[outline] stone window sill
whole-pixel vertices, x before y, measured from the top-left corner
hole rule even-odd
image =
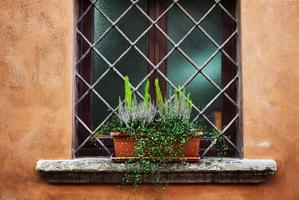
[[[277,169],[276,162],[272,160],[260,160],[221,158],[210,158],[206,159],[202,159],[197,163],[191,163],[187,165],[176,164],[172,163],[164,169],[161,169],[161,183],[244,183],[258,183],[265,182],[269,176],[274,175]],[[116,184],[121,183],[122,177],[126,170],[125,164],[120,164],[114,163],[108,158],[78,158],[80,159],[64,160],[40,160],[37,162],[36,169],[45,180],[51,183],[89,183],[112,184]],[[144,182],[147,183],[151,183],[152,179],[148,176]]]

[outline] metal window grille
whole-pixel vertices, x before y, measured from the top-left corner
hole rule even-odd
[[[149,65],[151,67],[147,75],[136,85],[131,88],[140,98],[144,98],[138,90],[152,74],[156,73],[174,90],[178,89],[176,85],[167,77],[160,67],[172,54],[174,51],[178,51],[196,70],[185,82],[182,86],[184,89],[196,76],[202,76],[218,90],[218,94],[207,103],[202,109],[193,104],[192,106],[196,113],[194,121],[201,117],[212,127],[218,132],[218,137],[211,141],[205,149],[201,151],[201,156],[207,156],[216,143],[219,137],[223,136],[230,146],[236,153],[233,155],[241,156],[240,140],[235,138],[241,138],[239,128],[234,139],[231,139],[226,133],[232,126],[239,127],[240,120],[240,71],[240,65],[236,55],[234,57],[227,46],[236,46],[239,31],[238,24],[238,19],[235,13],[225,6],[227,1],[223,0],[209,0],[212,2],[211,6],[203,16],[199,19],[195,19],[184,7],[180,0],[172,0],[168,6],[154,19],[138,4],[143,0],[128,0],[130,4],[117,19],[112,19],[97,4],[97,0],[81,0],[85,6],[80,5],[80,13],[77,19],[76,26],[76,31],[78,43],[78,54],[75,73],[76,85],[75,113],[74,117],[75,127],[75,132],[85,132],[85,138],[80,140],[76,139],[77,135],[74,136],[73,157],[81,156],[80,152],[87,145],[96,144],[96,148],[101,150],[103,156],[110,156],[113,150],[105,140],[109,139],[108,135],[91,142],[92,137],[100,127],[108,121],[113,115],[117,115],[116,108],[109,104],[102,95],[99,94],[95,87],[106,75],[110,71],[114,71],[122,80],[125,76],[115,67],[122,58],[128,53],[130,49],[135,49]],[[196,29],[203,33],[208,40],[217,48],[202,65],[198,65],[181,47],[184,40]],[[160,61],[155,63],[136,45],[141,38],[147,34],[153,28],[157,29],[165,40],[173,45],[172,49],[166,53]],[[161,19],[167,15],[170,10],[177,7],[192,23],[192,28],[178,41],[174,41],[167,32],[159,23]],[[202,25],[206,18],[213,12],[215,8],[220,8],[224,16],[229,19],[234,28],[220,44],[213,37]],[[107,58],[96,47],[114,28],[129,44],[128,48],[122,52],[120,56],[113,62]],[[136,9],[148,20],[149,24],[147,28],[134,40],[128,37],[118,24],[132,9]],[[204,70],[211,61],[219,52],[225,58],[228,65],[233,66],[235,73],[227,80],[225,85],[218,85]],[[225,100],[234,106],[230,119],[225,126],[221,129],[215,125],[205,113],[205,112],[216,100],[220,96],[224,96]],[[90,95],[95,95],[110,111],[106,118],[94,127],[90,127],[90,114],[83,107],[89,104],[88,100],[86,101]],[[89,57],[91,52],[95,53],[98,56],[107,64],[107,68],[93,83],[90,79],[90,69],[88,65],[92,64],[85,58]],[[93,39],[89,36],[93,34],[88,30],[92,24],[92,16],[89,12],[96,12],[106,19],[110,24],[100,37]]]

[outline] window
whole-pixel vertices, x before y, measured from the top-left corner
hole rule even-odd
[[[224,137],[229,147],[228,156],[241,156],[240,109],[240,68],[237,55],[238,33],[238,0],[102,0],[78,0],[78,16],[76,26],[77,48],[77,55],[75,74],[76,88],[75,111],[74,119],[75,123],[75,130],[73,152],[74,157],[99,155],[104,156],[110,156],[113,152],[113,147],[111,139],[108,135],[94,142],[90,140],[91,136],[106,122],[112,117],[118,103],[118,97],[123,95],[123,81],[125,74],[130,77],[133,89],[138,96],[142,98],[144,84],[148,78],[153,86],[154,78],[159,78],[164,95],[168,95],[166,91],[175,90],[180,86],[190,93],[193,100],[193,119],[210,130],[215,129]],[[217,140],[205,136],[202,140],[200,155],[205,156],[217,156]],[[153,87],[151,93],[154,98]]]

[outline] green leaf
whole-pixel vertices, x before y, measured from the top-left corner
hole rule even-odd
[[[129,79],[128,75],[127,77],[126,75],[124,78],[125,80],[124,79],[125,86],[124,84],[125,90],[125,102],[128,108],[131,109],[132,109],[132,94],[131,85]]]
[[[163,97],[159,83],[159,81],[156,77],[155,82],[155,86],[156,98],[156,102],[159,108],[163,111],[164,111],[164,102]]]
[[[145,86],[144,101],[144,108],[147,108],[150,102],[150,98],[151,98],[149,90],[150,90],[150,83],[148,79]]]
[[[183,94],[182,88],[179,86],[177,92],[178,92],[177,95],[178,93],[178,97],[180,104],[182,102]]]
[[[186,98],[187,104],[189,107],[190,108],[192,108],[192,104],[191,95],[189,92],[187,95],[187,100]]]

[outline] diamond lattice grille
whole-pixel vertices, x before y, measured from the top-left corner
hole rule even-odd
[[[107,12],[97,0],[81,0],[80,10],[80,14],[78,18],[76,31],[79,45],[79,55],[76,64],[75,76],[77,83],[77,92],[75,106],[76,113],[75,117],[76,131],[82,132],[82,136],[81,140],[77,140],[73,152],[75,157],[86,146],[96,143],[97,148],[102,150],[102,156],[110,156],[113,152],[105,140],[110,136],[104,136],[91,142],[92,137],[100,127],[108,121],[113,115],[117,115],[115,105],[111,104],[101,90],[97,89],[104,79],[106,79],[111,74],[122,82],[125,76],[119,67],[120,63],[134,50],[135,56],[150,67],[144,77],[138,77],[137,83],[131,85],[132,89],[136,93],[138,97],[143,98],[141,90],[144,84],[150,77],[154,75],[158,76],[165,81],[167,88],[173,91],[178,89],[178,85],[161,69],[161,66],[170,60],[174,55],[178,55],[182,58],[191,66],[193,71],[188,76],[181,84],[181,87],[186,89],[199,77],[205,80],[217,92],[204,106],[200,106],[193,103],[194,115],[194,121],[204,120],[207,124],[218,132],[218,137],[223,136],[233,150],[239,153],[239,149],[236,140],[227,135],[228,130],[239,123],[239,112],[240,106],[239,99],[229,91],[235,90],[236,95],[240,77],[239,70],[239,64],[232,52],[226,47],[234,45],[238,34],[237,20],[234,13],[225,7],[225,0],[206,0],[208,6],[204,13],[199,17],[195,17],[192,10],[185,8],[183,0],[177,0],[169,1],[163,10],[159,12],[159,15],[153,18],[149,13],[148,8],[144,8],[143,4],[143,0],[128,0],[126,9],[125,7],[117,16]],[[140,43],[150,34],[151,30],[157,31],[168,45],[168,49],[159,60],[153,61],[149,56],[147,51],[140,47]],[[184,47],[185,42],[196,33],[200,34],[214,49],[205,59],[201,59],[199,63]],[[185,17],[190,25],[180,38],[175,38],[161,25],[161,21],[175,10]],[[204,25],[209,17],[212,16],[216,9],[220,12],[222,17],[232,25],[233,29],[220,41],[211,34]],[[231,117],[223,127],[218,127],[208,114],[206,114],[211,107],[220,97],[230,104],[234,111]],[[217,56],[221,55],[223,63],[230,66],[236,72],[223,84],[219,84],[206,70]],[[121,24],[130,19],[132,12],[137,13],[139,18],[142,18],[145,22],[144,28],[140,28],[139,32],[133,36],[128,34],[127,27]],[[109,34],[117,35],[123,42],[121,46],[116,47],[112,45],[108,48],[118,48],[113,55],[109,54],[101,49],[101,45],[105,43]],[[90,99],[96,100],[101,106],[108,110],[104,118],[96,122],[92,122],[92,115],[85,112],[91,112],[91,103]],[[92,71],[91,65],[98,65],[94,60],[100,60],[103,68],[97,77],[91,77]],[[98,20],[96,16],[100,17],[103,22],[103,27],[96,35],[91,31],[95,20]],[[206,156],[213,148],[217,142],[217,138],[214,138],[202,152],[202,156]],[[170,100],[175,97],[172,96],[168,99]],[[89,110],[82,107],[89,107]]]

